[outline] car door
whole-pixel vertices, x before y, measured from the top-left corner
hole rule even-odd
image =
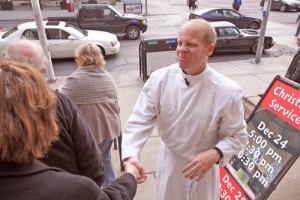
[[[81,44],[80,40],[74,37],[73,38],[75,39],[69,39],[70,33],[64,30],[57,28],[46,28],[46,34],[48,41],[50,52],[52,58],[66,58],[73,57],[74,55],[75,49]]]
[[[124,21],[119,15],[108,7],[104,8],[103,9],[104,12],[103,17],[104,15],[102,30],[105,31],[116,34],[121,34],[123,33]]]
[[[96,7],[85,7],[87,8],[82,8],[80,17],[79,18],[80,21],[79,22],[82,29],[91,30],[98,30],[103,31],[103,26],[105,18],[104,19],[103,12],[102,8]]]

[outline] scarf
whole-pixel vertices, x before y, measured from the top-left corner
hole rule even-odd
[[[86,104],[106,102],[110,101],[114,101],[118,99],[117,93],[117,89],[112,76],[105,70],[92,65],[89,65],[78,69],[68,77],[66,78],[65,82],[59,91],[64,94],[74,101],[75,104]]]

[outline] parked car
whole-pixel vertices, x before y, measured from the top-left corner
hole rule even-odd
[[[72,24],[82,29],[95,30],[105,31],[119,35],[123,36],[125,35],[127,39],[134,40],[138,39],[140,36],[140,34],[146,32],[147,28],[147,21],[145,17],[140,15],[132,14],[125,14],[121,13],[116,9],[112,6],[107,4],[80,4],[76,16],[49,17],[46,19],[57,21],[64,21]]]
[[[83,30],[61,21],[44,21],[44,26],[49,47],[51,58],[63,58],[74,57],[74,52],[77,47],[84,43],[92,42],[96,44],[101,50],[104,56],[118,53],[120,49],[120,44],[116,36],[116,35],[106,32],[101,31]],[[35,22],[28,22],[19,25],[6,32],[0,33],[0,56],[4,55],[7,47],[10,42],[24,38],[39,43],[39,38]]]
[[[249,52],[255,54],[256,54],[258,43],[259,35],[257,30],[249,29],[239,29],[233,24],[229,22],[223,21],[219,21],[221,22],[212,22],[217,34],[217,41],[215,51],[215,53],[220,52]],[[265,36],[264,41],[264,49],[270,49],[274,44],[273,38],[270,36]]]
[[[221,21],[226,21],[230,22],[234,24],[239,28],[246,29],[256,29],[254,30],[260,29],[261,25],[261,20],[257,18],[247,17],[232,9],[224,8],[202,8],[204,9],[199,9],[189,14],[189,20],[197,18],[202,18],[210,22]]]
[[[270,9],[273,10],[279,10],[283,12],[289,11],[293,10],[300,11],[300,0],[272,0]],[[265,0],[261,0],[260,2],[260,6],[263,7],[265,2]]]

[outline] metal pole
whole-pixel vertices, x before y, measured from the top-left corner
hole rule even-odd
[[[48,61],[46,68],[48,80],[48,82],[55,82],[56,80],[54,73],[53,67],[48,45],[45,31],[43,23],[39,2],[38,0],[31,0],[31,3],[35,17],[36,24],[39,37],[40,43],[44,51],[46,57]]]
[[[267,23],[270,9],[271,1],[273,0],[265,0],[264,6],[263,7],[262,18],[262,22],[260,34],[258,43],[256,55],[255,61],[256,65],[258,63],[260,63],[262,55],[264,43],[264,39],[266,30]]]
[[[145,0],[145,13],[147,16],[147,0]]]

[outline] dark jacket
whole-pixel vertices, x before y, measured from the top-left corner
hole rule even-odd
[[[296,82],[300,84],[300,51],[299,49],[297,53],[294,57],[286,73],[285,77]]]
[[[233,3],[232,7],[233,7],[234,10],[238,11],[242,3],[242,0],[234,0]]]
[[[109,186],[105,189],[101,189],[97,184],[87,177],[70,174],[60,169],[50,167],[37,160],[33,160],[33,162],[29,164],[19,165],[12,162],[0,161],[0,199],[7,200],[107,200],[111,199],[114,200],[133,199],[136,192],[136,183],[134,177],[128,173],[124,174]]]
[[[44,158],[40,159],[41,161],[50,166],[60,168],[70,173],[78,175],[82,175],[90,178],[96,182],[100,187],[104,180],[104,165],[103,167],[101,152],[97,145],[87,124],[87,123],[77,107],[73,102],[64,95],[58,92],[56,92],[58,98],[57,113],[60,131],[59,140],[54,143],[51,147],[49,151]]]

